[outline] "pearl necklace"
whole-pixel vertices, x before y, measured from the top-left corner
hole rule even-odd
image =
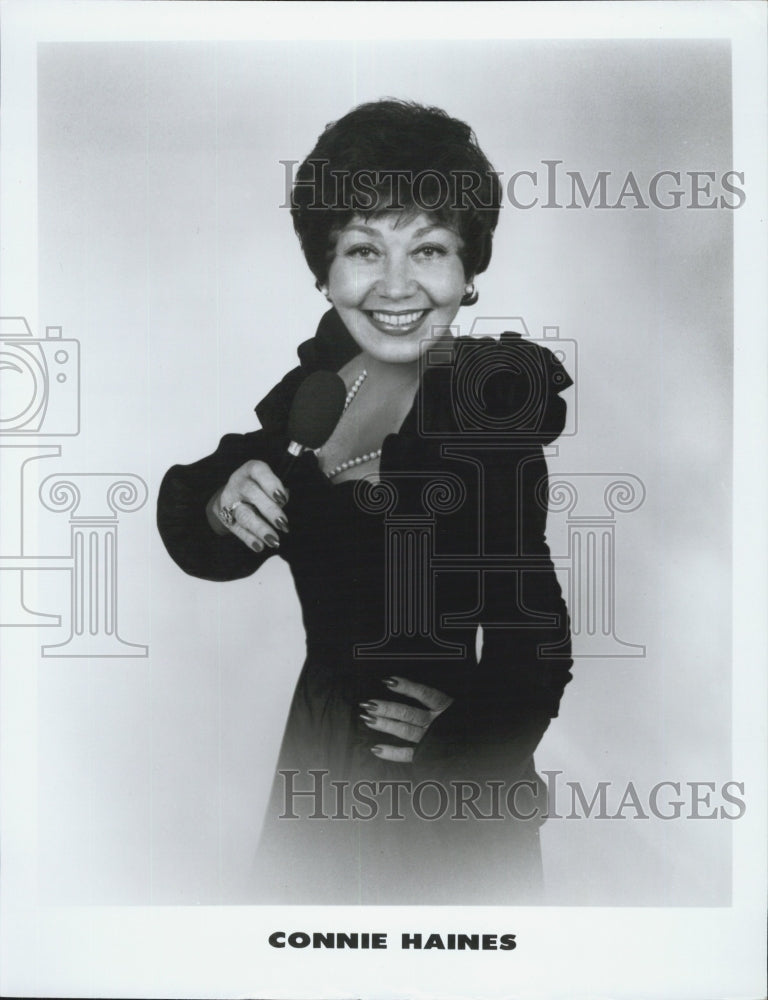
[[[367,369],[363,369],[354,382],[346,395],[343,412],[346,412],[366,378],[367,378]]]
[[[326,473],[327,479],[333,479],[343,471],[374,460],[380,457],[382,452],[381,447],[374,452],[366,453],[343,462],[339,464]],[[357,394],[360,388],[367,377],[367,370],[363,369],[352,385],[346,396],[343,412],[346,412]]]

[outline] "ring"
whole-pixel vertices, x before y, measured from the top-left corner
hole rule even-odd
[[[220,509],[219,516],[222,521],[227,527],[231,527],[236,521],[234,512],[238,506],[242,505],[245,501],[239,500],[228,506],[222,506]]]

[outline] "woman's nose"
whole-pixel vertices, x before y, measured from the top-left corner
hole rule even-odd
[[[384,260],[383,272],[379,279],[378,288],[379,293],[384,297],[391,299],[407,298],[413,294],[416,284],[411,268],[411,263],[407,256],[392,255]]]

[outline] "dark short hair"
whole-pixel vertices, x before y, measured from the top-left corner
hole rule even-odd
[[[291,215],[308,265],[320,283],[325,284],[338,233],[356,214],[374,217],[393,211],[427,212],[458,233],[464,243],[460,253],[467,278],[485,271],[491,258],[492,241],[501,203],[501,185],[493,167],[479,146],[471,127],[440,109],[397,99],[385,99],[360,105],[324,129],[314,148],[297,170],[291,198]]]

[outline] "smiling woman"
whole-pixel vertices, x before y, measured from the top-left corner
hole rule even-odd
[[[377,448],[387,433],[397,430],[411,407],[419,382],[419,360],[429,345],[450,335],[450,325],[468,288],[459,252],[463,242],[454,230],[432,223],[424,214],[389,213],[366,223],[365,216],[355,216],[338,234],[325,292],[345,326],[359,346],[363,356],[355,358],[340,371],[343,378],[353,379],[362,362],[366,376],[355,395],[355,410],[344,414],[331,438],[318,454],[324,471],[335,470],[340,480],[352,476],[354,467],[337,468],[346,455],[372,455],[365,464],[367,474],[377,471],[380,456]]]
[[[424,214],[404,219],[401,215],[389,214],[367,225],[357,216],[338,234],[335,255],[328,272],[328,296],[346,326],[363,349],[381,362],[416,363],[431,336],[446,333],[468,289],[460,254],[462,241],[456,232],[444,226],[433,225]]]
[[[232,580],[252,574],[273,553],[288,561],[301,603],[308,653],[292,702],[259,848],[253,884],[243,888],[243,899],[279,903],[523,903],[540,899],[541,879],[538,828],[546,807],[531,756],[557,709],[571,666],[568,618],[545,539],[547,475],[542,446],[558,437],[566,417],[561,392],[571,381],[554,355],[511,332],[479,341],[453,336],[452,324],[461,305],[476,302],[475,277],[487,268],[500,204],[499,182],[469,127],[438,109],[388,99],[359,107],[326,129],[298,172],[291,202],[294,225],[318,287],[331,303],[313,339],[299,346],[300,363],[256,406],[262,430],[223,438],[212,456],[168,471],[159,495],[158,524],[168,551],[184,571],[208,580]],[[346,391],[343,410],[322,447],[303,450],[288,474],[283,458],[296,391],[317,371],[338,372]]]

